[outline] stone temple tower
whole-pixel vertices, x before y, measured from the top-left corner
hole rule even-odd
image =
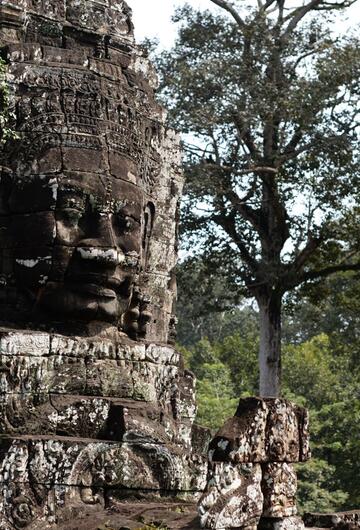
[[[153,96],[157,78],[144,54],[134,43],[130,9],[123,0],[2,0],[0,7],[0,52],[6,63],[15,138],[0,149],[0,530],[54,528],[69,517],[81,516],[84,505],[96,510],[132,493],[170,495],[200,491],[204,486],[204,460],[191,450],[195,409],[192,374],[183,369],[180,355],[174,350],[174,316],[177,210],[182,187],[177,137],[166,128],[164,112]]]

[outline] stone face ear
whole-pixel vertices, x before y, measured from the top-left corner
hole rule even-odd
[[[146,270],[149,259],[150,248],[150,244],[154,225],[155,215],[155,206],[152,202],[148,202],[144,210],[144,215],[143,230],[142,241],[143,261],[143,265],[145,270]]]

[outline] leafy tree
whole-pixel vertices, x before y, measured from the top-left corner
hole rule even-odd
[[[231,290],[231,284],[227,283],[227,276],[223,269],[215,271],[211,270],[208,263],[202,262],[196,258],[188,258],[179,265],[177,273],[178,289],[178,297],[176,311],[179,320],[178,329],[178,342],[182,345],[188,347],[194,345],[202,339],[206,338],[213,342],[218,342],[237,333],[243,337],[254,336],[258,335],[258,318],[257,313],[252,306],[245,304],[239,294]]]
[[[300,285],[312,283],[335,272],[360,269],[359,251],[360,217],[356,202],[359,196],[358,161],[360,47],[358,38],[349,34],[340,38],[331,31],[331,13],[348,7],[354,0],[310,0],[297,7],[287,0],[261,0],[243,15],[238,3],[225,0],[210,0],[222,9],[222,15],[197,11],[188,6],[178,10],[175,20],[181,24],[178,40],[173,50],[162,55],[158,61],[163,76],[162,95],[171,111],[173,124],[185,134],[187,188],[183,214],[183,239],[198,250],[204,262],[222,271],[232,293],[246,293],[256,299],[259,309],[260,333],[260,394],[270,396],[279,395],[281,372],[281,314],[284,295]]]
[[[193,344],[206,337],[215,340],[220,338],[224,328],[228,328],[229,315],[238,301],[237,293],[232,293],[226,282],[227,275],[218,274],[218,271],[213,271],[202,262],[196,259],[189,258],[178,266],[177,276],[178,288],[177,315],[179,320],[178,331],[178,341],[185,346]]]
[[[343,356],[351,359],[350,371],[359,369],[360,327],[360,275],[348,272],[335,274],[305,292],[295,293],[293,297],[288,297],[284,310],[285,315],[283,339],[285,343],[299,343],[304,342],[321,333],[325,333],[329,340],[329,349],[337,360]]]
[[[352,509],[360,504],[360,491],[358,477],[360,473],[360,444],[358,434],[358,427],[360,419],[360,405],[359,394],[360,382],[359,371],[351,368],[353,364],[351,349],[336,357],[332,355],[330,338],[324,334],[320,334],[303,343],[295,345],[284,345],[284,392],[285,396],[310,410],[312,460],[297,467],[299,481],[298,500],[301,511]],[[197,421],[214,429],[222,425],[225,419],[233,415],[240,396],[253,395],[258,375],[256,352],[258,344],[255,336],[245,338],[237,334],[213,343],[205,339],[200,341],[185,352],[190,367],[198,377],[197,394],[199,406]]]
[[[334,466],[329,465],[327,461],[314,458],[305,464],[296,466],[296,470],[298,475],[298,490],[297,494],[299,509],[301,513],[308,512],[333,512],[343,508],[346,504],[349,495],[340,488],[336,489],[336,482],[336,470]]]
[[[333,354],[331,338],[325,334],[321,334],[299,345],[285,345],[284,350],[284,379],[285,395],[310,409],[313,460],[304,466],[299,466],[299,498],[302,509],[306,511],[325,509],[330,510],[355,508],[360,503],[360,489],[358,479],[360,471],[360,444],[358,434],[358,427],[360,419],[360,402],[359,397],[360,380],[359,361],[354,365],[352,347],[346,348],[347,341],[345,340],[337,355]],[[341,335],[337,340],[340,345]],[[338,313],[342,312],[338,305]]]
[[[336,400],[340,388],[339,371],[331,351],[329,348],[330,340],[327,335],[321,334],[305,342],[298,345],[285,345],[283,358],[284,370],[283,372],[286,391],[290,391],[292,395],[305,397],[305,405],[318,410],[324,405]]]
[[[332,483],[335,484],[347,493],[346,509],[356,509],[360,502],[360,486],[359,482],[360,466],[360,450],[359,431],[360,413],[359,376],[354,376],[352,380],[347,382],[347,386],[334,403],[323,406],[320,411],[312,413],[314,432],[314,456],[326,460],[335,470]]]

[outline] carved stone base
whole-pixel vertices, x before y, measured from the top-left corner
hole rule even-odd
[[[261,489],[261,477],[262,479],[261,466],[258,464],[240,464],[236,465],[223,463],[213,463],[209,470],[208,481],[206,490],[199,502],[198,508],[201,521],[201,526],[207,528],[215,530],[219,530],[252,526],[257,524],[262,513],[263,503],[263,495]]]
[[[180,355],[171,347],[156,344],[134,343],[119,336],[117,340],[68,337],[38,332],[18,331],[3,332],[0,337],[1,360],[0,425],[0,529],[44,529],[58,524],[64,513],[81,513],[81,507],[91,506],[93,510],[106,508],[118,499],[133,495],[150,496],[175,495],[190,496],[205,489],[206,457],[191,450],[192,438],[200,437],[197,447],[201,448],[208,434],[202,429],[192,427],[196,411],[194,399],[194,382],[192,374],[181,369]]]
[[[180,446],[149,443],[116,443],[68,438],[40,438],[25,437],[15,440],[2,440],[3,453],[0,468],[1,495],[0,500],[0,514],[15,528],[31,527],[33,523],[41,520],[48,523],[56,523],[62,509],[83,504],[106,506],[109,500],[139,491],[144,495],[148,494],[167,495],[198,491],[204,486],[201,477],[205,471],[196,457],[184,453]]]
[[[259,525],[258,529],[261,530],[304,530],[305,526],[303,521],[300,517],[292,516],[291,517],[277,518],[262,518]]]

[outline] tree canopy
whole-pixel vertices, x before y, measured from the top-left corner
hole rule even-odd
[[[239,3],[225,0],[210,0],[222,9],[218,14],[193,9],[188,5],[178,10],[174,20],[181,25],[175,48],[160,55],[158,62],[162,75],[162,96],[170,110],[172,124],[184,134],[186,189],[182,225],[183,240],[201,256],[204,264],[213,270],[221,269],[232,293],[246,293],[256,299],[260,310],[260,390],[263,395],[278,395],[280,387],[281,359],[281,311],[284,294],[303,284],[311,284],[335,272],[360,269],[359,243],[360,223],[358,166],[359,162],[359,99],[360,49],[358,37],[349,32],[342,36],[335,32],[334,14],[350,6],[354,1],[309,0],[294,8],[291,1],[262,0],[244,12]]]

